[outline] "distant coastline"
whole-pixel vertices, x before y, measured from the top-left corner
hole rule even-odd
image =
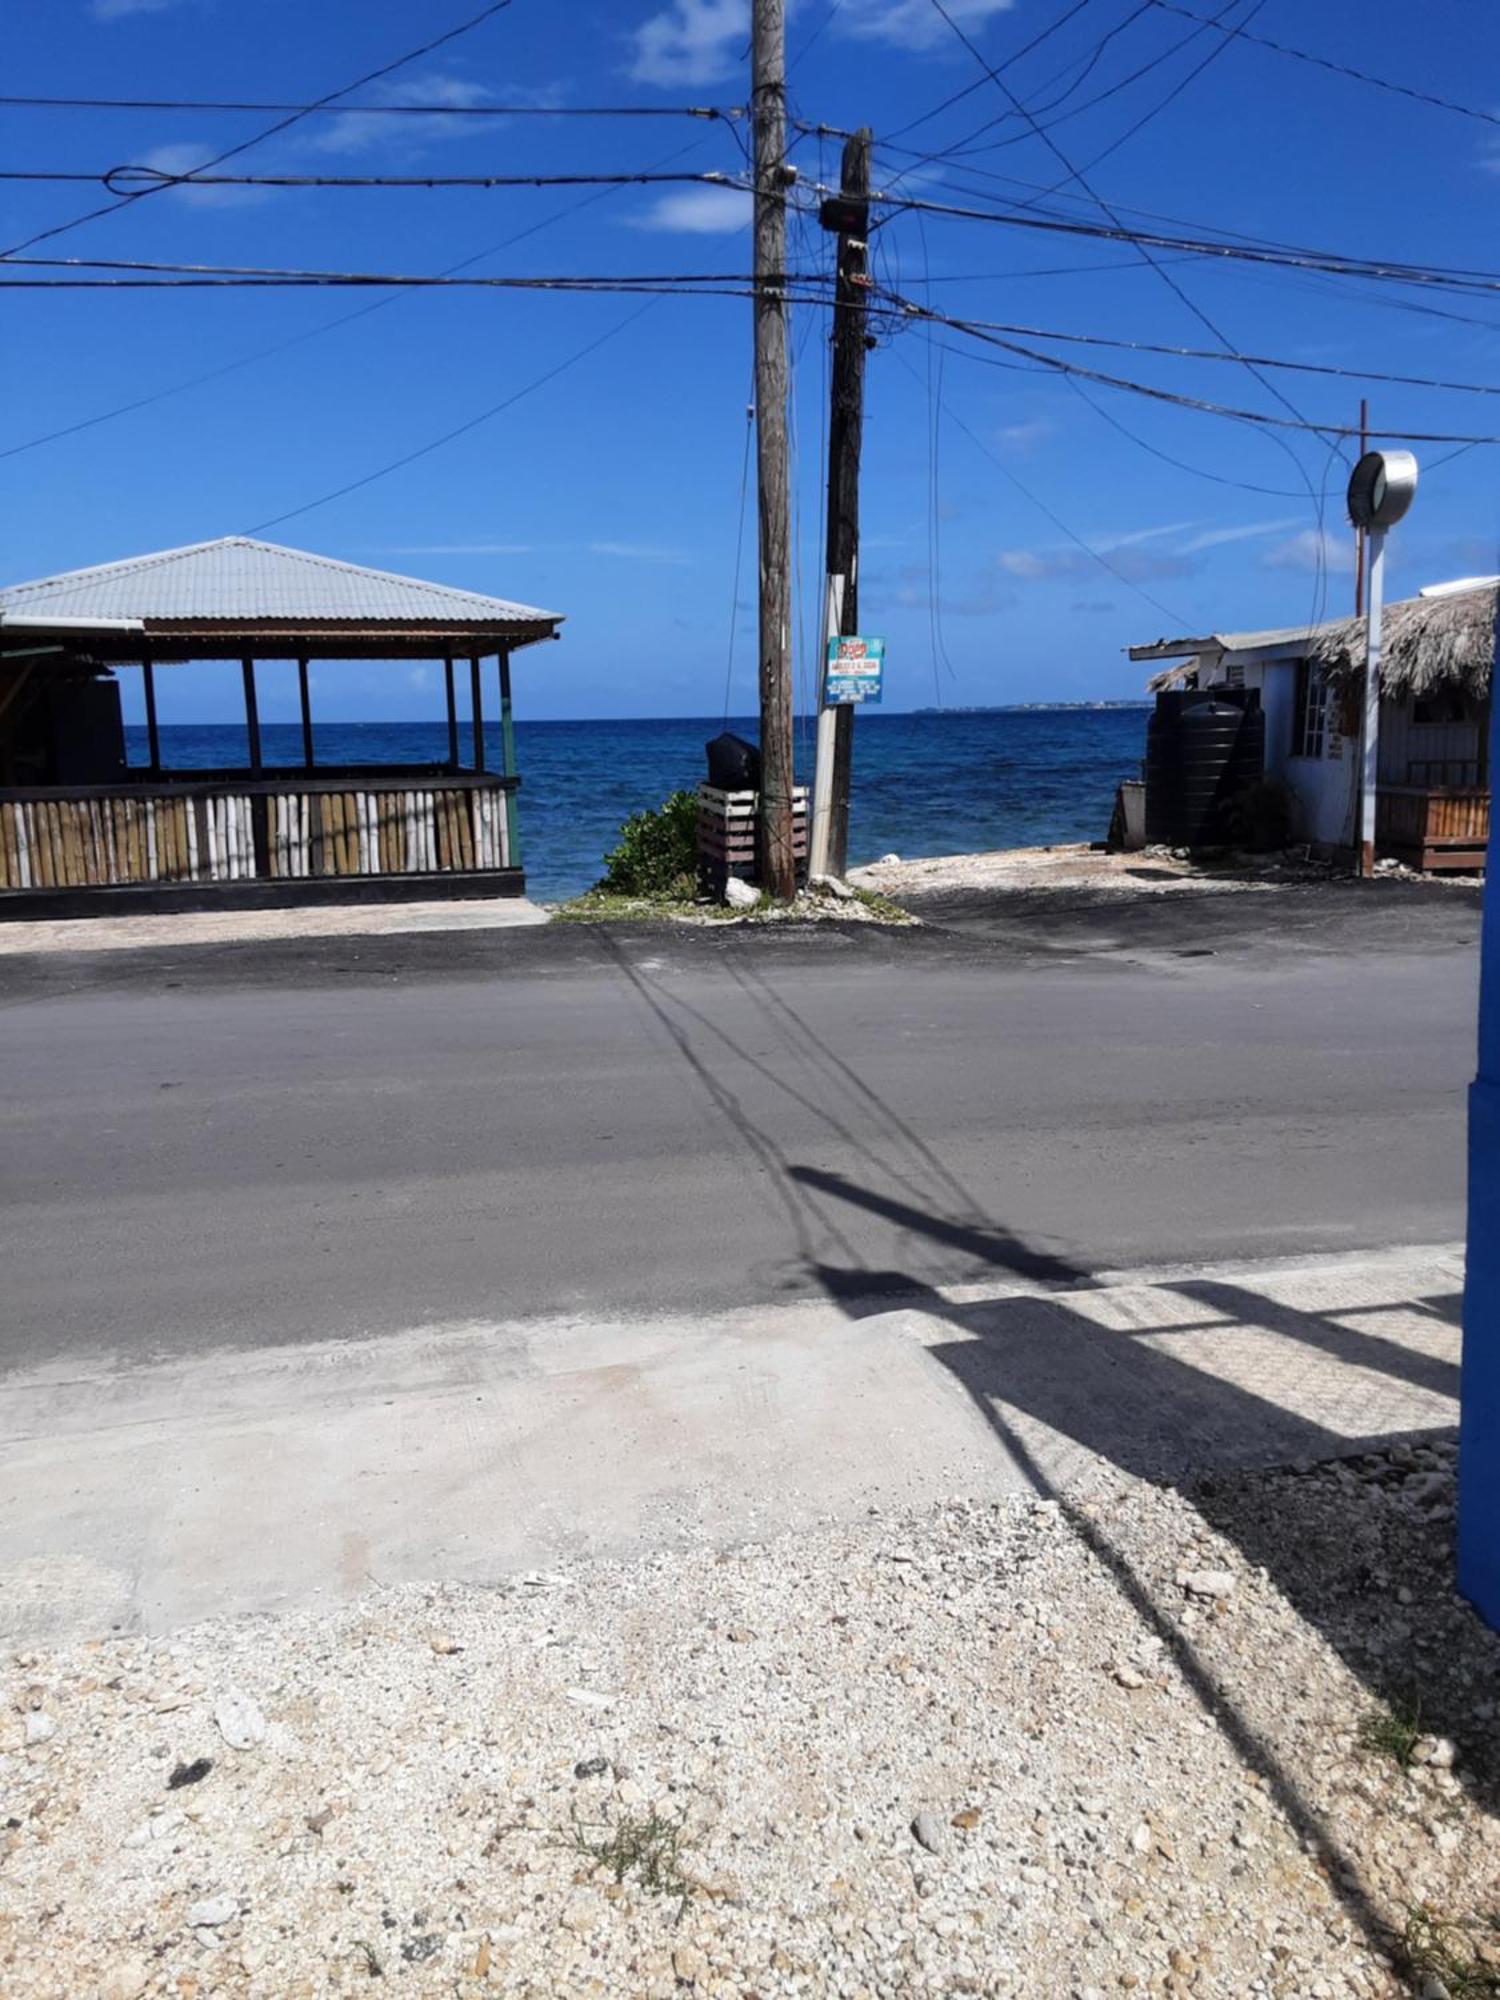
[[[956,705],[919,707],[905,712],[922,716],[945,715],[963,716],[1028,712],[1047,712],[1150,711],[1152,704],[1137,697],[1127,699],[1060,702],[1033,702],[985,705]]]

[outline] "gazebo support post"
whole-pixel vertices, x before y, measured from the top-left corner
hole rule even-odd
[[[160,746],[153,663],[149,655],[141,661],[148,742],[149,765],[153,776],[161,770]]]
[[[501,647],[497,657],[500,702],[503,776],[509,781],[516,778],[516,759],[513,721],[509,647]],[[512,784],[504,794],[508,866],[520,866],[520,853],[516,794]]]
[[[449,768],[456,770],[459,762],[459,737],[455,690],[454,663],[451,656],[444,659],[448,755]]]
[[[253,659],[243,659],[242,670],[250,767],[253,772],[258,773],[262,770],[262,757],[255,675]]]
[[[309,683],[309,664],[307,659],[301,657],[298,661],[298,684],[304,766],[310,771],[314,764],[314,746]]]
[[[481,664],[479,656],[475,655],[470,659],[473,754],[473,769],[477,773],[485,769],[484,754],[481,681]]]

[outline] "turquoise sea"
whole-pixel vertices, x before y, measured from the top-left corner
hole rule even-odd
[[[1104,837],[1118,781],[1140,773],[1148,709],[1109,709],[1031,709],[859,714],[855,732],[850,844],[852,866],[893,851],[905,858]],[[530,894],[547,901],[571,896],[597,880],[602,857],[626,816],[705,776],[704,744],[726,725],[713,719],[677,718],[630,721],[519,721],[516,726],[523,856]],[[447,754],[442,724],[330,723],[316,726],[315,755],[331,764],[438,762]],[[185,768],[244,766],[248,754],[242,726],[163,726],[163,762]],[[294,725],[265,724],[262,734],[266,764],[301,764],[300,730]],[[811,726],[798,721],[798,782],[811,782]],[[145,730],[134,726],[126,732],[131,764],[147,763]],[[487,732],[489,760],[499,766],[498,727]],[[727,726],[753,739],[756,725],[742,718]]]

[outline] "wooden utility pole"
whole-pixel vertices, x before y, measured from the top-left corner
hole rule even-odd
[[[840,197],[824,203],[820,216],[823,226],[838,231],[830,409],[826,567],[825,656],[827,640],[858,632],[859,476],[862,440],[868,282],[867,247],[871,131],[863,127],[846,141],[842,158]],[[828,705],[822,697],[826,667],[820,666],[820,698],[809,872],[842,876],[846,871],[854,709],[852,704]]]
[[[776,901],[790,901],[795,893],[790,565],[790,512],[787,421],[788,371],[785,287],[786,189],[791,177],[785,163],[785,0],[752,0],[752,109],[754,140],[754,331],[759,537],[759,657],[762,885]]]

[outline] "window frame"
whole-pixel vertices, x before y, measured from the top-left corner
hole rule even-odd
[[[1325,670],[1315,667],[1309,658],[1296,659],[1293,695],[1291,757],[1314,761],[1326,760],[1328,752],[1330,691]]]

